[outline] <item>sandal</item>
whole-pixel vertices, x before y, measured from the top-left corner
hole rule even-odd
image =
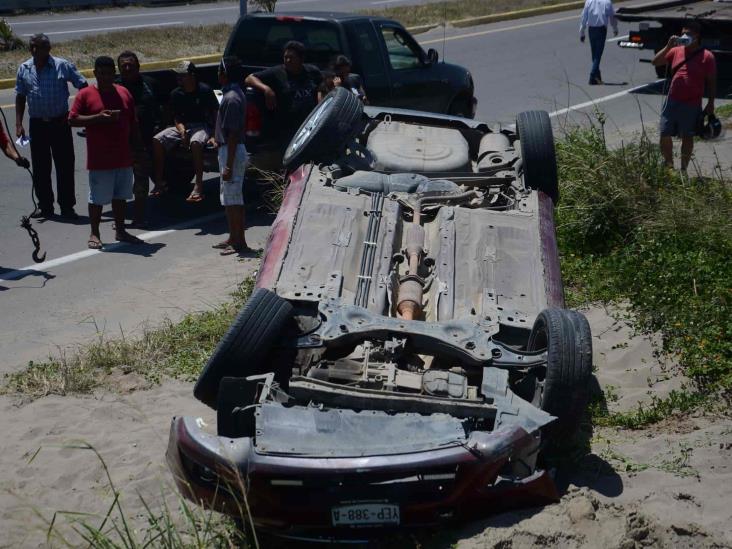
[[[125,231],[121,232],[117,232],[115,236],[116,240],[120,242],[135,244],[141,244],[144,242],[137,237]]]
[[[89,249],[96,250],[100,250],[103,248],[103,244],[99,238],[95,237],[89,237],[87,244]]]
[[[228,246],[221,250],[220,255],[222,256],[226,256],[233,255],[241,253],[243,247],[239,246],[235,246],[229,245]]]
[[[153,189],[150,191],[149,196],[152,197],[160,197],[167,194],[168,190],[167,183],[163,182],[162,181],[159,185],[155,185]]]
[[[198,193],[194,191],[186,198],[186,202],[193,203],[198,203],[203,201],[205,197],[202,193]]]
[[[230,242],[228,241],[222,241],[222,242],[212,245],[212,248],[217,249],[223,250],[230,246]]]

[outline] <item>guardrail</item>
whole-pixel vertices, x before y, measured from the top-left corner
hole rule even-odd
[[[51,10],[63,8],[81,8],[90,7],[94,8],[103,7],[122,7],[132,5],[149,5],[180,4],[187,3],[187,0],[0,0],[0,13],[4,13],[16,11],[30,12],[38,10]]]

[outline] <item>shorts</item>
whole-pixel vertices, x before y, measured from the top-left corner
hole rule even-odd
[[[89,192],[88,203],[96,205],[104,205],[108,204],[113,200],[127,200],[133,197],[133,169],[131,167],[106,170],[89,170]]]
[[[664,137],[675,136],[683,137],[694,136],[697,132],[697,126],[701,110],[701,106],[668,99],[662,111],[660,121],[660,135]]]
[[[138,146],[133,149],[133,169],[134,177],[133,192],[135,197],[144,197],[148,195],[149,189],[149,180],[152,174],[152,158],[150,152],[143,146]]]
[[[166,151],[169,151],[183,142],[182,138],[175,126],[164,129],[155,135],[154,139],[161,143]],[[204,124],[191,124],[186,127],[186,134],[191,144],[195,143],[199,143],[203,146],[205,146],[211,135],[210,129]]]
[[[239,144],[236,150],[236,155],[234,160],[232,178],[228,181],[224,181],[222,176],[220,179],[220,201],[222,206],[244,206],[243,193],[243,186],[248,154],[245,145]],[[218,152],[218,157],[220,172],[227,163],[228,149],[226,145],[219,145]]]

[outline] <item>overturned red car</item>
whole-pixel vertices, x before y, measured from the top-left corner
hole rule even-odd
[[[204,368],[193,394],[217,411],[216,433],[207,431],[196,418],[176,417],[172,422],[167,457],[181,492],[192,500],[235,517],[250,517],[256,529],[287,537],[329,540],[367,539],[397,528],[423,527],[520,506],[547,503],[559,497],[543,458],[552,445],[574,435],[587,403],[592,357],[590,326],[580,313],[565,310],[552,211],[559,198],[553,138],[548,116],[543,110],[520,113],[515,127],[499,127],[459,117],[363,106],[353,94],[339,88],[326,97],[300,128],[284,154],[290,181],[264,253],[255,290]]]

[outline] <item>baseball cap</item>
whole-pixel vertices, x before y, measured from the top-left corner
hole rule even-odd
[[[193,62],[186,60],[177,64],[173,69],[174,72],[181,75],[186,74],[195,74],[196,68]]]

